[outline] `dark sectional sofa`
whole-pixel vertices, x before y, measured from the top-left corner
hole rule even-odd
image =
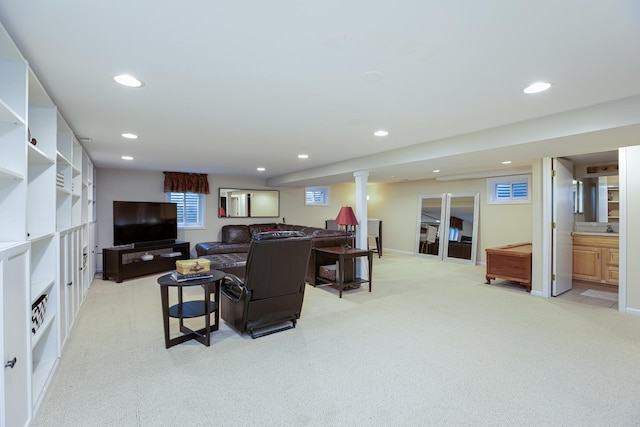
[[[260,233],[271,231],[301,231],[306,235],[312,237],[312,247],[327,247],[345,245],[345,232],[338,230],[330,230],[322,228],[281,223],[264,223],[262,224],[240,225],[226,225],[222,227],[221,236],[222,241],[206,242],[199,243],[195,246],[198,257],[209,258],[214,258],[218,266],[226,272],[242,277],[247,254],[249,250],[252,237]],[[335,260],[316,259],[313,249],[309,262],[306,279],[309,284],[316,285],[316,266],[321,265],[335,263]],[[349,244],[354,245],[353,237],[349,236]]]

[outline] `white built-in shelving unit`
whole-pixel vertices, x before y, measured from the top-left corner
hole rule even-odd
[[[95,185],[93,164],[22,55],[4,29],[0,25],[0,219],[0,284],[1,292],[0,341],[5,367],[0,377],[0,426],[24,426],[29,424],[41,402],[55,372],[62,348],[67,339],[95,272],[94,244],[95,210]]]

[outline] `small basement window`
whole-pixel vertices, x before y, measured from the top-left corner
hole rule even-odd
[[[305,205],[310,206],[329,206],[329,187],[305,187]]]
[[[530,175],[519,175],[515,176],[509,176],[490,178],[487,179],[488,191],[488,204],[506,204],[527,203],[531,203],[530,192]]]
[[[204,228],[204,219],[205,215],[204,208],[204,194],[200,193],[194,193],[188,192],[184,193],[178,192],[169,192],[167,195],[167,201],[177,204],[177,216],[178,228]]]

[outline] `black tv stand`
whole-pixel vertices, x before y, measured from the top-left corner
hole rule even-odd
[[[103,248],[103,280],[115,279],[117,283],[121,283],[125,279],[137,277],[155,273],[173,270],[175,269],[175,260],[190,259],[190,243],[181,241],[169,241],[169,243],[152,242],[152,244],[140,246],[134,243],[133,247],[121,247]],[[153,259],[146,261],[142,261],[142,256],[147,254],[153,255]],[[180,252],[180,256],[169,256],[169,254]]]
[[[135,248],[147,248],[150,246],[175,245],[176,241],[175,239],[168,239],[166,240],[155,241],[145,242],[138,242],[133,244],[134,249]]]

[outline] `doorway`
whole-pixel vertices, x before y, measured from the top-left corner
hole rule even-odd
[[[561,183],[553,182],[553,224],[552,230],[553,262],[553,276],[551,295],[563,299],[595,306],[619,309],[618,277],[620,252],[619,237],[620,194],[618,184],[618,151],[572,156],[562,159],[553,159],[554,171],[556,163],[570,166],[570,176],[563,172],[558,172]],[[565,266],[571,266],[569,271],[563,277],[556,275],[556,265]],[[564,232],[567,214],[570,222],[568,244],[561,239]],[[572,202],[567,203],[567,197],[571,197]],[[570,192],[565,191],[571,186]]]

